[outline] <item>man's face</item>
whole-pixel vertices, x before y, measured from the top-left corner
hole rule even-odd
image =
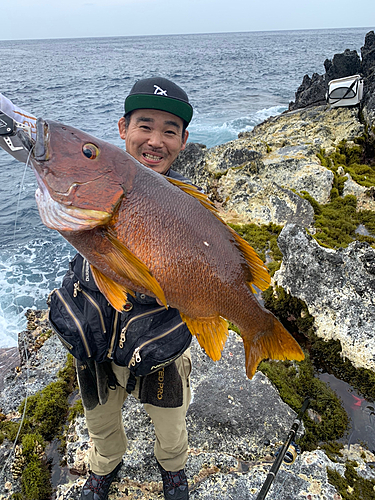
[[[129,125],[127,127],[124,117],[119,120],[118,125],[121,138],[125,140],[126,147],[126,151],[141,163],[147,167],[151,168],[157,172],[162,174],[166,173],[181,150],[185,149],[188,133],[186,130],[182,136],[183,124],[182,119],[170,113],[158,110],[146,109],[140,109],[132,112]]]

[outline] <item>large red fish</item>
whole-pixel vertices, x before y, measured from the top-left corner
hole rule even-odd
[[[268,287],[270,280],[265,266],[250,246],[222,221],[208,199],[192,186],[169,179],[143,166],[128,154],[120,149],[74,128],[58,123],[39,120],[37,126],[37,139],[32,157],[32,163],[39,185],[36,195],[40,215],[45,225],[60,232],[90,263],[98,287],[116,309],[121,310],[126,300],[126,294],[136,291],[156,297],[162,304],[177,308],[181,316],[206,352],[215,361],[219,359],[228,334],[227,319],[240,329],[245,348],[247,376],[251,379],[259,362],[265,358],[302,360],[304,356],[298,344],[274,316],[260,305],[253,295],[252,284],[262,290]]]

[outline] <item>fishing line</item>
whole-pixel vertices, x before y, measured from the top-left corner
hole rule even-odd
[[[7,459],[0,473],[0,478],[2,478],[5,470],[9,465],[15,454],[15,450],[18,440],[25,418],[27,406],[29,380],[28,351],[27,353],[26,340],[23,336],[23,345],[25,358],[26,376],[26,380],[25,393],[23,413],[21,419],[15,440],[13,446]],[[13,243],[15,243],[16,237],[17,222],[18,218],[20,204],[22,191],[26,175],[27,168],[30,164],[30,160],[33,147],[29,153],[25,166],[20,186],[19,194],[16,209],[14,225],[13,236]],[[19,306],[17,299],[15,287],[15,283],[13,283],[13,288],[14,300],[17,310]],[[15,267],[13,267],[13,274],[15,274]],[[15,259],[15,255],[14,253],[13,259]]]

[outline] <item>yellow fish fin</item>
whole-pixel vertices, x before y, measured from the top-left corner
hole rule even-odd
[[[100,271],[98,269],[91,265],[91,270],[94,277],[95,282],[99,289],[113,307],[120,312],[123,310],[123,307],[127,300],[127,293],[134,296],[134,292],[113,281],[113,280],[107,277]]]
[[[257,366],[263,359],[286,360],[291,360],[302,361],[305,357],[303,351],[295,340],[277,319],[272,314],[268,312],[270,316],[269,326],[266,331],[260,332],[256,329],[256,325],[253,325],[253,331],[241,331],[241,335],[244,343],[246,372],[249,379],[254,376]]]
[[[251,275],[251,280],[247,283],[253,292],[255,291],[252,285],[254,285],[262,291],[269,287],[271,280],[266,267],[253,248],[231,228],[223,221],[212,201],[208,199],[207,195],[198,190],[195,186],[167,177],[165,178],[172,184],[178,187],[186,193],[195,198],[219,220],[223,223],[232,234],[236,245],[242,254],[248,265]]]
[[[174,179],[170,177],[165,177],[170,183],[176,186],[186,193],[195,198],[206,208],[211,211],[221,220],[219,213],[214,204],[207,196],[207,195],[199,190],[196,186]]]
[[[270,286],[271,280],[267,268],[254,249],[242,238],[231,228],[228,226],[235,240],[235,244],[242,254],[245,259],[251,274],[251,279],[248,283],[248,286],[254,291],[252,285],[254,285],[262,291],[266,289]]]
[[[114,272],[136,286],[140,287],[149,291],[167,308],[167,302],[163,291],[160,285],[147,266],[124,245],[117,239],[113,231],[107,228],[105,235],[111,243],[111,252],[101,254],[101,258],[105,261]]]
[[[214,361],[219,360],[227,338],[228,336],[228,324],[226,320],[218,315],[218,317],[206,318],[192,319],[182,313],[180,313],[182,319],[186,324],[190,331],[197,339],[200,345],[205,351],[208,356]]]

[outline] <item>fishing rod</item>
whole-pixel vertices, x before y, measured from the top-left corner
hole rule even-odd
[[[291,443],[295,437],[298,429],[302,421],[302,418],[308,407],[310,402],[310,398],[306,398],[293,424],[286,440],[282,447],[279,451],[276,458],[256,499],[257,500],[264,500],[269,490],[284,459],[284,458],[287,453]]]

